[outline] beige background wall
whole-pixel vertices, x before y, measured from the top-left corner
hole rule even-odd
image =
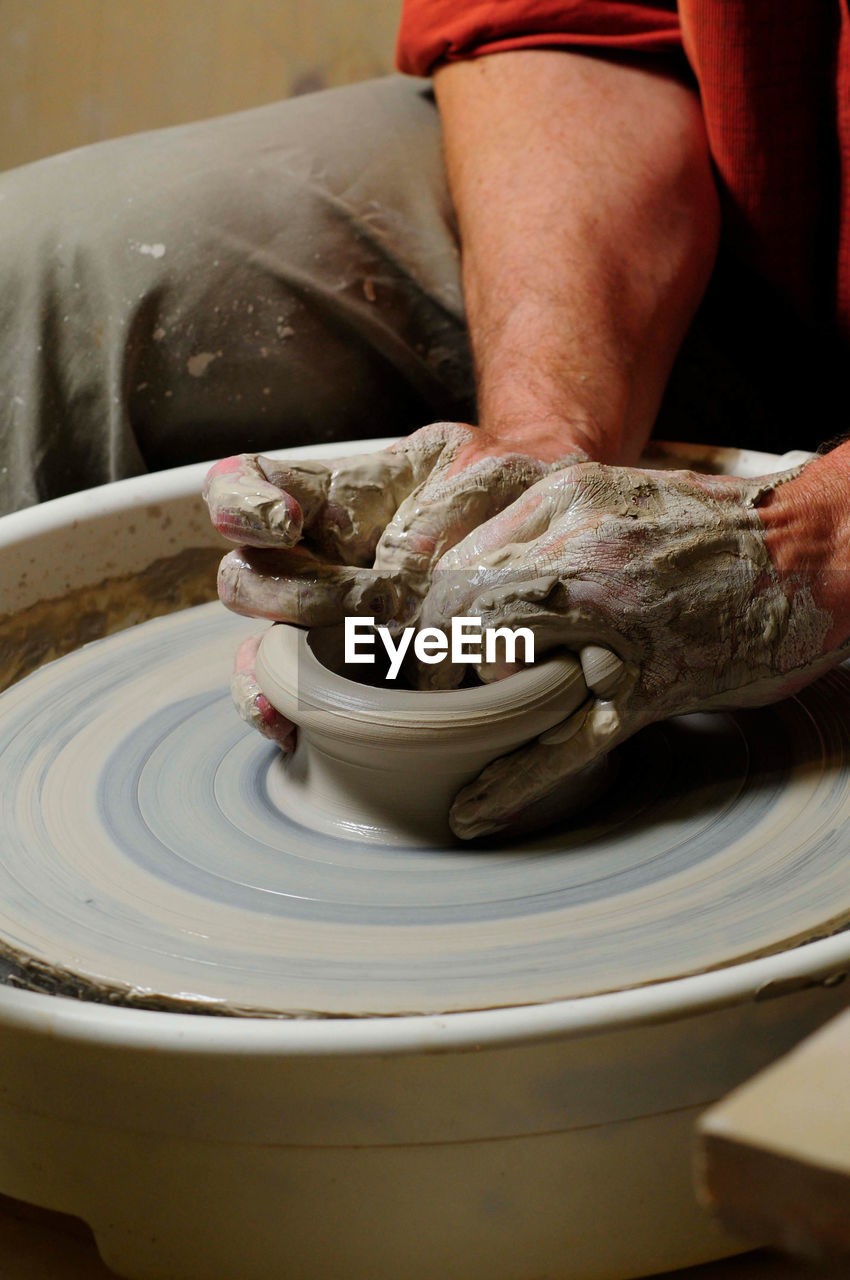
[[[241,109],[297,93],[385,73],[390,70],[400,0],[0,0],[0,169],[103,138]]]

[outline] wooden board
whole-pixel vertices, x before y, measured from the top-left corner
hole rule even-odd
[[[850,1013],[845,1013],[706,1113],[700,1124],[700,1181],[703,1198],[729,1229],[763,1240],[769,1240],[790,1251],[812,1258],[844,1258],[841,1274],[846,1276],[850,1249]]]

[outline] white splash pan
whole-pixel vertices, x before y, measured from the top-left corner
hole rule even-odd
[[[849,932],[730,968],[619,993],[542,1005],[444,1016],[308,1021],[211,1018],[119,1008],[0,987],[0,1192],[81,1217],[92,1226],[103,1258],[120,1275],[148,1280],[447,1280],[623,1280],[720,1257],[740,1249],[696,1205],[691,1188],[692,1130],[700,1111],[848,1004]],[[205,468],[193,465],[61,499],[0,520],[0,586],[6,620],[29,609],[33,654],[49,657],[69,646],[67,631],[52,648],[45,629],[69,627],[78,640],[192,601],[168,586],[167,565],[147,573],[138,599],[108,584],[192,548],[217,546],[197,496]],[[776,458],[678,447],[667,462],[751,474],[777,469]],[[379,446],[371,442],[298,451],[317,457]],[[87,588],[114,605],[85,620]],[[77,591],[73,609],[60,605],[68,591]]]

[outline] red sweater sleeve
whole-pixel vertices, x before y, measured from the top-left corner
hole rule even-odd
[[[632,50],[658,54],[681,49],[676,0],[404,0],[397,49],[397,65],[402,72],[426,76],[440,63],[514,49],[540,47],[563,47]]]

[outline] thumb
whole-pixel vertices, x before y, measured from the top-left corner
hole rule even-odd
[[[562,782],[610,751],[640,726],[629,723],[618,700],[604,701],[595,699],[585,703],[564,722],[529,745],[492,762],[475,781],[460,791],[450,811],[449,820],[452,830],[462,839],[471,839],[496,832],[508,825],[533,803],[549,795]]]

